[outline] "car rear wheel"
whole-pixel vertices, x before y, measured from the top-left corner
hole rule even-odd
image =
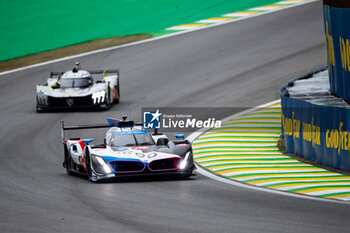
[[[69,153],[66,146],[64,146],[65,148],[65,158],[64,162],[67,174],[70,175],[74,174],[73,173],[73,161],[70,155],[69,154]]]
[[[110,99],[111,95],[111,91],[109,85],[108,88],[105,98],[105,102],[100,106],[101,109],[106,110],[110,109],[111,97]]]
[[[116,87],[115,90],[115,101],[114,99],[115,103],[119,103],[120,98],[119,91],[119,87]]]
[[[92,172],[89,158],[85,158],[85,161],[87,170],[87,174],[88,180],[92,182]]]
[[[116,100],[115,98],[115,103],[119,103],[120,99],[120,93],[119,84],[116,88],[115,86],[115,94]]]
[[[84,160],[85,161],[85,165],[87,169],[87,176],[89,181],[92,182],[93,182],[92,177],[92,172],[90,159],[89,150],[87,150],[86,153]]]
[[[68,175],[72,175],[73,174],[73,170],[72,166],[73,168],[72,160],[71,156],[69,156],[66,161],[66,170]]]

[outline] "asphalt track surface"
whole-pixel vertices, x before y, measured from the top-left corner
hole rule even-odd
[[[127,112],[140,120],[141,107],[151,106],[234,107],[248,107],[258,105],[278,98],[279,87],[289,79],[326,63],[321,1],[261,16],[165,39],[83,57],[79,59],[83,67],[94,69],[119,67],[121,71],[121,103],[104,112],[66,112],[38,114],[34,111],[35,101],[35,84],[44,82],[50,71],[70,69],[75,61],[71,60],[43,66],[6,75],[0,77],[1,135],[0,204],[0,232],[7,232],[280,232],[348,232],[350,227],[350,212],[349,205],[297,198],[232,186],[199,175],[189,180],[163,179],[131,179],[99,184],[90,183],[83,177],[66,175],[62,166],[63,152],[59,131],[59,122],[62,118],[68,124],[104,122],[107,116],[120,116]]]

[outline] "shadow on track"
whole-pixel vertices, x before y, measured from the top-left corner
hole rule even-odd
[[[178,181],[182,181],[186,180],[191,181],[196,180],[192,178],[197,175],[195,174],[191,177],[184,177],[177,175],[153,175],[137,176],[117,177],[98,181],[96,184],[117,183],[130,183],[149,182],[161,182]],[[87,176],[83,174],[73,173],[75,174],[69,175],[76,178],[85,180],[88,182]]]

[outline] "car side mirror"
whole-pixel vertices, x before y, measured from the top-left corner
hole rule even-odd
[[[168,144],[169,140],[166,138],[159,138],[157,141],[156,145],[159,146],[166,146]]]
[[[185,140],[185,135],[183,134],[174,134],[174,136],[176,139],[180,139]]]
[[[48,86],[52,87],[53,88],[61,86],[59,84],[59,79],[55,78],[50,78],[46,80],[48,81],[47,82]]]

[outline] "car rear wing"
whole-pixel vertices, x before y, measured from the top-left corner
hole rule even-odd
[[[107,120],[108,123],[100,124],[79,125],[75,126],[65,126],[63,121],[60,122],[61,132],[61,136],[63,144],[65,141],[65,131],[74,130],[90,129],[105,128],[118,127],[123,128],[137,126],[141,126],[144,124],[141,122],[136,122],[132,121],[120,120],[109,118]]]
[[[95,124],[87,125],[69,126],[65,126],[63,121],[60,122],[61,130],[61,136],[63,144],[65,141],[65,131],[75,130],[88,129],[104,128],[108,128],[112,127],[108,124]]]
[[[86,70],[91,74],[103,74],[104,78],[107,74],[117,74],[118,78],[119,76],[119,69],[107,69],[103,70]],[[64,73],[65,72],[63,72],[51,72],[50,74],[50,78],[57,77],[59,80],[60,78]]]
[[[58,76],[59,79],[63,74],[65,72],[51,72],[50,74],[50,78],[54,78],[54,77]]]
[[[107,74],[117,74],[118,78],[119,76],[119,69],[107,69],[105,70],[93,70],[89,71],[89,70],[87,71],[91,74],[103,74],[104,78]]]

